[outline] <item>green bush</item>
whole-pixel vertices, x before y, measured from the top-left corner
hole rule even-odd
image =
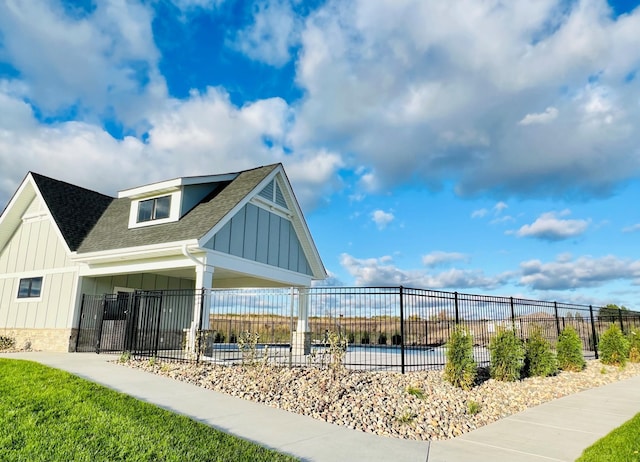
[[[553,375],[557,372],[557,361],[549,343],[543,336],[540,328],[536,327],[531,333],[525,345],[525,361],[524,366],[525,376],[536,376],[545,377]]]
[[[558,366],[561,370],[578,372],[582,370],[587,366],[583,356],[582,347],[582,343],[577,333],[573,327],[567,325],[558,337],[557,348],[557,358]]]
[[[491,361],[490,373],[492,378],[503,381],[515,381],[520,379],[524,363],[525,354],[523,342],[517,338],[513,330],[505,329],[501,329],[496,336],[491,339],[489,346]]]
[[[453,332],[446,345],[446,363],[444,373],[444,378],[453,385],[464,389],[468,389],[472,387],[475,381],[477,374],[477,366],[473,356],[473,341],[472,336],[467,329],[458,326]]]
[[[634,329],[629,332],[628,336],[629,346],[629,360],[634,363],[640,363],[640,330]]]
[[[599,345],[600,359],[603,364],[619,366],[623,367],[626,363],[629,350],[629,344],[623,333],[621,331],[617,324],[611,324],[609,328],[601,335]]]

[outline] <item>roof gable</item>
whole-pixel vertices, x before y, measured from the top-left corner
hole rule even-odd
[[[88,233],[98,221],[113,199],[109,196],[32,172],[31,174],[41,195],[70,250],[76,251]]]

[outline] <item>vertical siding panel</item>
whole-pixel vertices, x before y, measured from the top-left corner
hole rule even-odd
[[[169,277],[164,275],[157,275],[156,279],[155,281],[156,285],[153,289],[164,289],[168,288],[168,283]]]
[[[243,256],[243,245],[245,238],[245,219],[246,207],[243,207],[231,220],[230,242],[229,253],[233,255],[241,257]]]
[[[9,315],[10,309],[10,304],[11,288],[13,283],[13,279],[0,279],[0,320],[4,321],[4,326],[8,326]]]
[[[8,273],[7,267],[8,263],[8,257],[9,247],[11,240],[7,243],[3,249],[0,249],[0,274],[3,274]]]
[[[261,208],[258,208],[258,221],[257,238],[256,257],[256,261],[263,263],[268,263],[269,231],[269,212]]]
[[[27,255],[29,244],[29,231],[30,225],[22,223],[20,226],[20,232],[16,244],[17,252],[15,264],[14,269],[16,272],[20,272],[24,271],[25,267],[25,256]]]
[[[142,275],[142,279],[141,288],[144,290],[152,290],[156,289],[156,275],[152,273],[143,273]]]
[[[225,253],[229,253],[231,228],[231,221],[229,221],[217,232],[215,236],[214,249]]]
[[[33,269],[35,256],[35,247],[37,243],[35,234],[37,222],[31,222],[23,225],[25,230],[22,236],[22,241],[20,244],[19,256],[20,254],[20,261],[18,264],[19,271],[28,271]]]
[[[21,238],[22,230],[22,225],[20,225],[9,244],[8,258],[7,271],[9,273],[17,272],[18,247]]]
[[[268,251],[268,264],[274,266],[278,266],[279,248],[279,237],[281,217],[273,214],[269,214],[270,216],[269,236]]]
[[[46,243],[46,241],[43,242],[42,235],[47,233],[43,229],[44,221],[41,220],[33,224],[33,233],[32,248],[30,249],[32,254],[32,260],[29,268],[28,269],[32,270],[37,268],[39,269],[43,267],[43,253]]]
[[[54,274],[47,277],[43,284],[46,285],[44,288],[47,294],[47,300],[43,298],[44,306],[41,314],[42,318],[41,322],[43,327],[50,328],[56,328],[56,321],[59,315],[61,294],[63,289],[62,284],[62,274]]]
[[[279,251],[278,266],[282,268],[288,269],[289,257],[290,224],[290,221],[281,218],[280,228],[279,243]]]
[[[245,225],[245,237],[243,245],[243,257],[250,260],[256,260],[256,253],[258,230],[258,208],[252,204],[246,204]]]
[[[58,238],[55,232],[51,228],[48,221],[44,228],[45,232],[43,238],[46,243],[46,245],[43,262],[43,269],[49,269],[54,268],[55,264],[56,250],[57,245],[58,247]]]
[[[136,289],[140,289],[142,286],[142,275],[138,273],[136,274],[131,274],[127,276],[127,279],[125,287]]]
[[[292,226],[291,228],[289,246],[290,250],[289,255],[288,269],[293,271],[297,271],[298,269],[299,253],[299,249],[300,245],[294,230]]]
[[[62,289],[59,297],[57,301],[56,318],[54,327],[59,328],[66,328],[69,324],[69,316],[71,304],[73,304],[75,300],[72,300],[74,273],[64,273],[62,275],[60,285]]]

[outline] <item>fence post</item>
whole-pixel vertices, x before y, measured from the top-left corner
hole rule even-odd
[[[102,301],[102,313],[99,319],[99,326],[98,333],[96,341],[96,354],[100,354],[101,344],[101,339],[103,327],[104,317],[104,312],[106,308],[107,300],[107,294],[103,294]]]
[[[293,367],[292,366],[293,349],[294,331],[294,287],[290,287],[290,331],[291,339],[289,349],[289,368]]]
[[[559,336],[561,332],[560,324],[559,319],[557,304],[558,303],[554,301],[554,306],[555,318],[557,330],[557,335]]]
[[[402,284],[399,288],[399,293],[400,301],[399,299],[400,319],[400,334],[401,364],[401,373],[404,374],[405,372],[405,360],[404,337],[404,324],[405,320],[404,317],[403,294],[403,288]]]
[[[166,295],[166,291],[162,291],[161,293],[159,302],[156,307],[157,311],[156,320],[155,318],[156,324],[156,328],[154,346],[154,354],[157,358],[159,347],[160,335],[162,316],[162,307],[164,302],[164,298],[167,294]],[[146,296],[151,300],[153,300],[154,305],[156,305],[154,298],[155,298],[155,294]]]
[[[622,313],[622,309],[619,308],[618,311],[618,316],[621,329],[621,330],[624,334],[625,331],[624,326]]]
[[[79,344],[80,335],[82,326],[82,319],[84,311],[85,305],[85,300],[86,294],[83,293],[81,297],[81,306],[78,324],[78,329],[76,337],[75,347],[74,352],[77,352]]]
[[[511,312],[512,328],[515,334],[516,330],[515,321],[515,317],[514,302],[513,297],[510,297],[510,306]]]
[[[202,287],[200,290],[201,295],[199,303],[200,307],[198,319],[198,326],[196,334],[195,342],[196,352],[196,363],[200,363],[200,358],[202,347],[202,334],[203,316],[205,301],[206,292],[206,288]],[[209,313],[209,310],[206,311]]]
[[[595,359],[599,359],[598,350],[598,342],[596,330],[595,326],[595,322],[594,318],[593,309],[592,305],[589,305],[590,314],[590,318],[592,331],[593,342],[593,346],[595,353]]]
[[[456,325],[459,324],[459,305],[458,294],[457,290],[454,294],[455,318],[455,323]]]

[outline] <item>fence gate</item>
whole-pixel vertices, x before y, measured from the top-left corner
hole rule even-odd
[[[97,297],[83,296],[80,314],[79,329],[76,346],[76,352],[117,352],[129,349],[136,336],[136,320],[138,311],[139,297],[135,292],[119,292],[115,294],[107,294]]]

